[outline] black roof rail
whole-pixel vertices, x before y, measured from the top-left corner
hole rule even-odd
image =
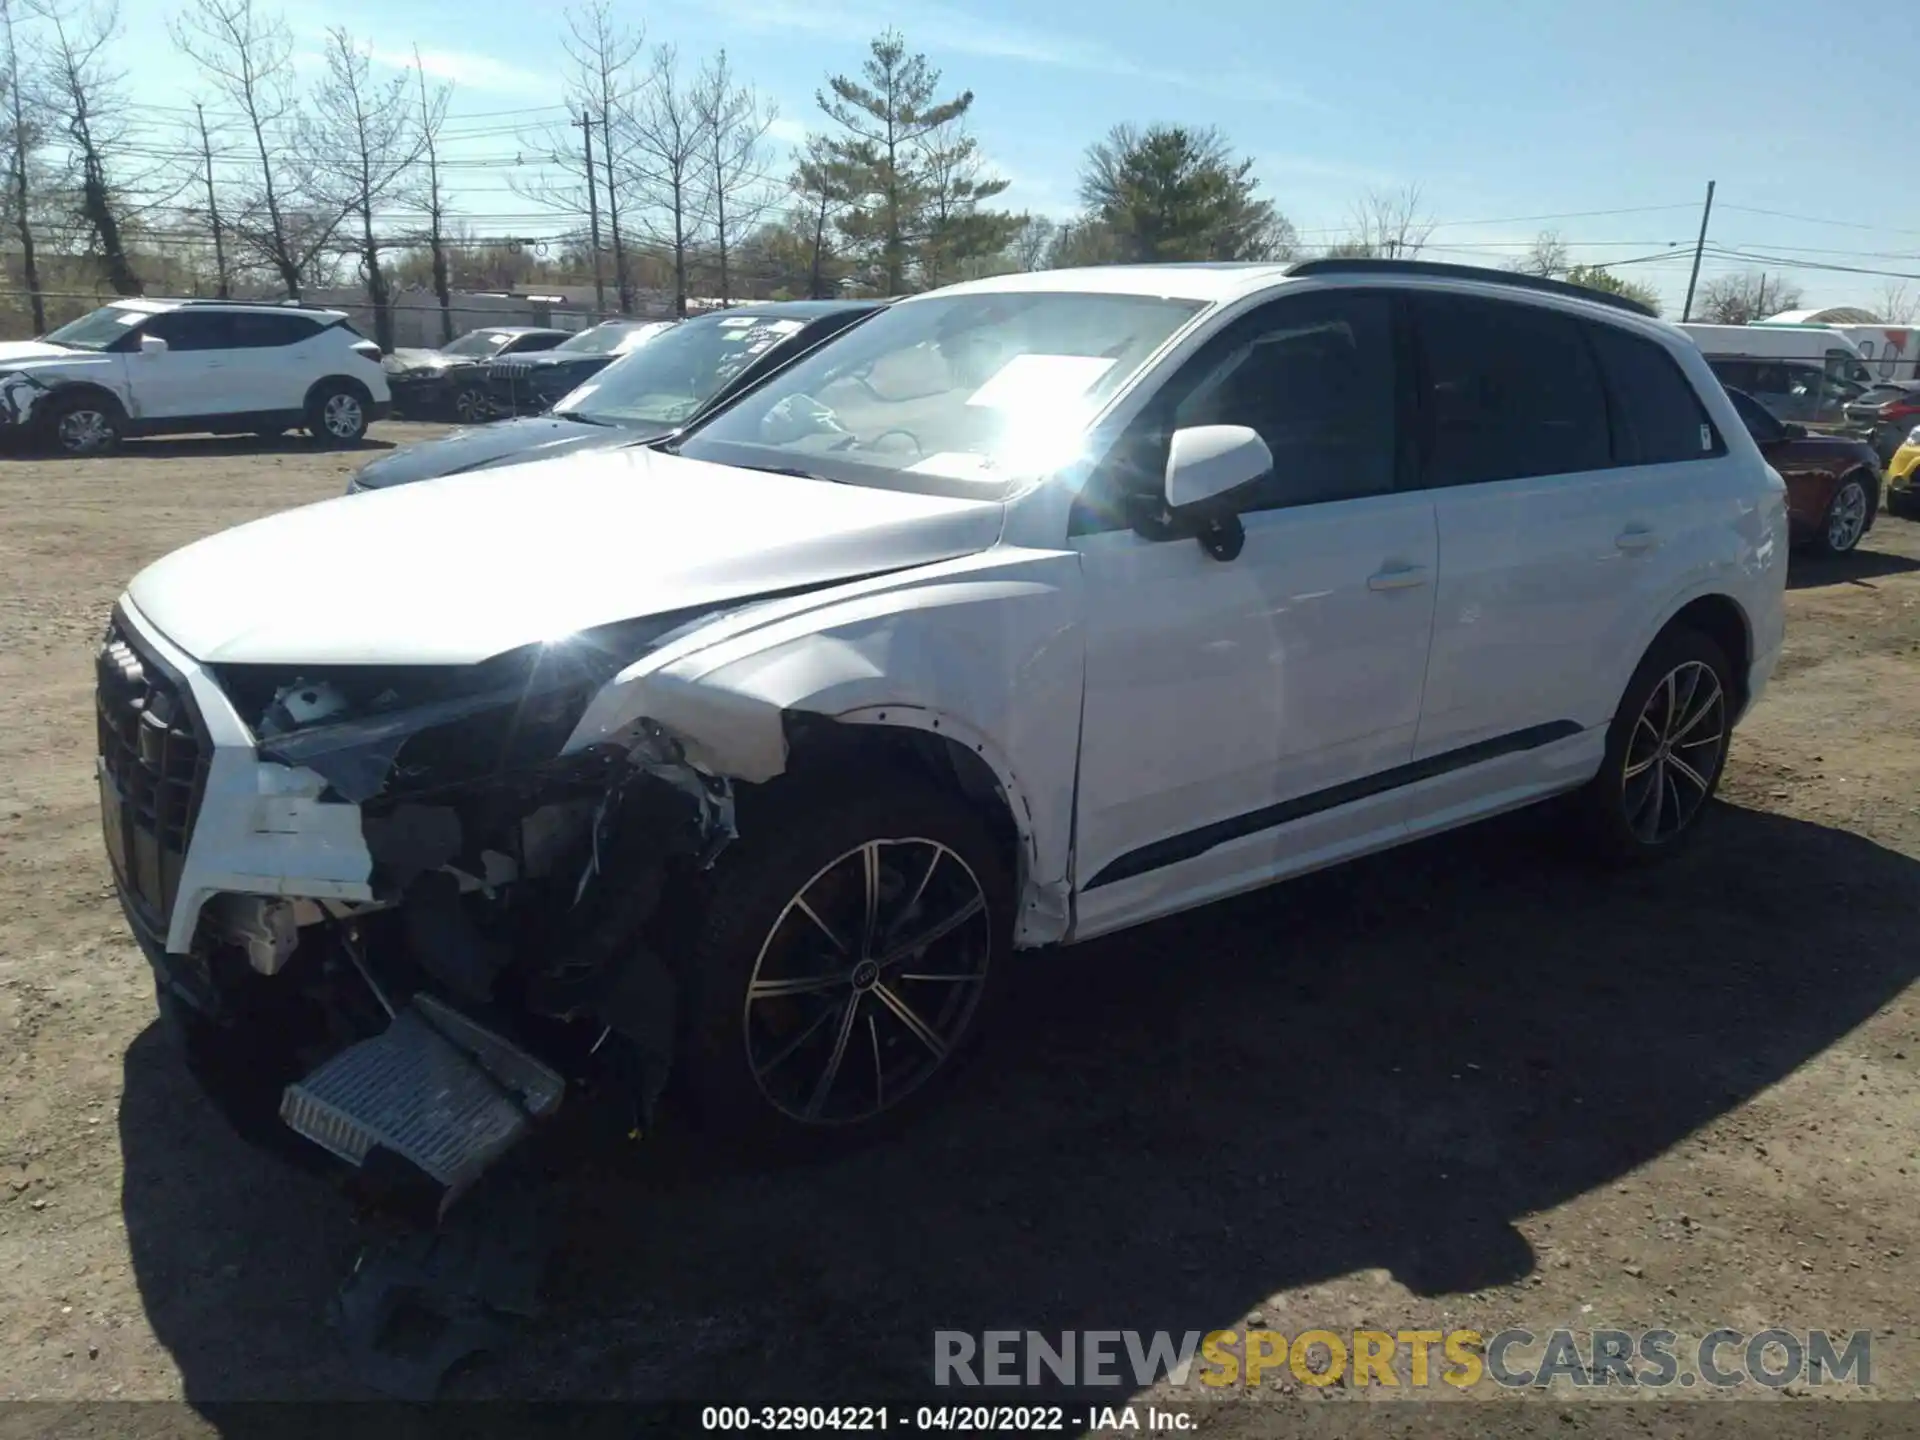
[[[1469,265],[1394,258],[1362,257],[1324,257],[1295,262],[1286,272],[1289,276],[1350,275],[1403,275],[1472,281],[1532,290],[1593,302],[1649,318],[1658,318],[1656,310],[1638,300],[1551,278]]]

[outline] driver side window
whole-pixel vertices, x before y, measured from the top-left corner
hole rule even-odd
[[[1275,458],[1270,479],[1250,487],[1237,507],[1241,513],[1343,500],[1392,491],[1397,453],[1396,361],[1391,299],[1384,291],[1320,293],[1275,301],[1233,323],[1176,372],[1124,434],[1077,501],[1069,533],[1080,534],[1125,527],[1129,502],[1161,494],[1171,435],[1175,429],[1207,425],[1242,425],[1257,431]]]

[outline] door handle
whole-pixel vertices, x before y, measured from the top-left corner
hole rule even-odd
[[[1624,531],[1616,537],[1616,545],[1623,551],[1641,551],[1653,548],[1658,542],[1658,538],[1654,532],[1644,528],[1635,527]]]
[[[1413,566],[1380,571],[1370,576],[1367,583],[1371,591],[1387,591],[1418,587],[1428,583],[1431,574],[1427,567]]]

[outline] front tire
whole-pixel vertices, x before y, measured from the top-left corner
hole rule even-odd
[[[1731,734],[1733,684],[1731,664],[1715,641],[1692,629],[1678,628],[1664,633],[1652,646],[1630,681],[1609,730],[1603,766],[1579,797],[1587,829],[1600,858],[1619,863],[1644,863],[1661,859],[1684,848],[1703,817],[1721,779]]]
[[[364,395],[351,385],[331,384],[316,390],[309,401],[306,427],[317,444],[329,447],[344,447],[357,444],[364,438],[369,424],[368,406]]]
[[[456,393],[452,407],[456,420],[465,425],[481,424],[490,417],[486,392],[476,387],[464,387]]]
[[[994,979],[1011,935],[1013,892],[1004,858],[980,818],[965,802],[908,772],[783,778],[742,800],[739,837],[718,861],[684,973],[685,1029],[679,1080],[709,1135],[775,1157],[817,1152],[889,1130],[909,1117],[949,1080],[981,1028]]]
[[[49,446],[56,454],[76,458],[103,455],[116,448],[121,438],[124,418],[118,407],[110,401],[89,395],[79,395],[57,402],[48,418],[46,434]]]
[[[1813,540],[1813,548],[1819,554],[1834,556],[1851,553],[1857,546],[1874,519],[1875,500],[1870,483],[1861,473],[1855,472],[1844,477],[1836,489]]]

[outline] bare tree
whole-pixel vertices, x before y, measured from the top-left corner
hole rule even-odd
[[[1791,281],[1759,270],[1719,276],[1700,287],[1696,308],[1699,318],[1706,323],[1742,325],[1765,319],[1783,310],[1798,308],[1802,301],[1802,290]]]
[[[416,44],[414,69],[419,91],[419,109],[416,125],[425,167],[418,200],[427,217],[427,239],[433,289],[440,305],[442,344],[450,343],[455,337],[446,242],[446,205],[438,156],[438,138],[450,104],[451,87],[445,84],[430,93]]]
[[[1353,209],[1353,233],[1349,245],[1357,248],[1356,253],[1392,258],[1412,258],[1423,248],[1436,224],[1424,211],[1421,190],[1416,184],[1391,192],[1372,191]]]
[[[1920,318],[1920,295],[1916,295],[1905,281],[1890,279],[1883,283],[1876,297],[1874,308],[1882,320],[1894,325],[1908,325]]]
[[[664,45],[656,48],[644,96],[623,138],[624,168],[634,190],[647,203],[645,222],[657,241],[667,248],[672,267],[676,315],[687,314],[689,257],[701,231],[702,207],[708,182],[705,171],[709,143],[697,93],[680,85],[675,47]]]
[[[693,93],[694,108],[706,141],[707,206],[718,263],[718,294],[723,302],[731,297],[730,257],[740,242],[757,229],[777,196],[764,175],[764,140],[778,110],[770,103],[763,104],[756,91],[735,81],[723,49],[704,67]]]
[[[311,113],[302,118],[299,134],[307,189],[322,213],[336,212],[354,218],[358,232],[355,246],[373,312],[377,343],[386,351],[394,347],[390,289],[379,260],[384,244],[375,227],[375,213],[405,187],[425,147],[411,114],[408,77],[403,74],[381,83],[372,77],[370,49],[360,45],[343,27],[328,30],[325,54],[327,73],[313,91]]]
[[[641,83],[634,69],[644,47],[644,33],[617,23],[608,0],[588,0],[579,8],[566,11],[567,32],[561,43],[570,64],[564,94],[572,114],[567,122],[550,125],[526,137],[524,142],[539,166],[532,180],[508,179],[511,187],[535,203],[579,218],[581,230],[591,237],[590,256],[599,303],[601,213],[604,204],[622,310],[631,314],[633,295],[621,217],[631,193],[619,184],[612,148],[615,136],[630,130],[633,109]]]
[[[20,242],[23,276],[29,295],[35,333],[44,333],[47,327],[35,245],[32,183],[34,156],[43,138],[38,105],[28,91],[21,64],[13,11],[8,0],[0,0],[0,43],[4,43],[4,56],[9,155],[7,194],[9,217]]]
[[[1570,254],[1566,245],[1557,232],[1549,230],[1540,232],[1527,253],[1514,262],[1510,268],[1520,273],[1550,278],[1563,277],[1571,267]]]
[[[252,252],[275,271],[290,297],[298,299],[304,278],[337,226],[338,216],[328,225],[322,217],[290,215],[282,179],[290,170],[286,136],[296,113],[291,70],[292,37],[283,19],[256,9],[254,0],[192,0],[189,8],[172,20],[175,44],[200,68],[239,113],[251,137],[257,171],[247,188],[234,230]]]
[[[1043,216],[1023,214],[1018,217],[1018,224],[1008,248],[1009,257],[1017,269],[1024,272],[1045,269],[1055,245],[1059,227],[1055,222]]]
[[[122,232],[121,195],[108,182],[109,158],[125,137],[124,73],[109,69],[105,53],[119,31],[118,5],[111,0],[78,11],[56,0],[29,0],[31,8],[47,28],[44,46],[46,79],[52,99],[62,114],[75,172],[72,191],[74,212],[106,270],[108,281],[119,295],[141,294],[143,285],[128,256]]]

